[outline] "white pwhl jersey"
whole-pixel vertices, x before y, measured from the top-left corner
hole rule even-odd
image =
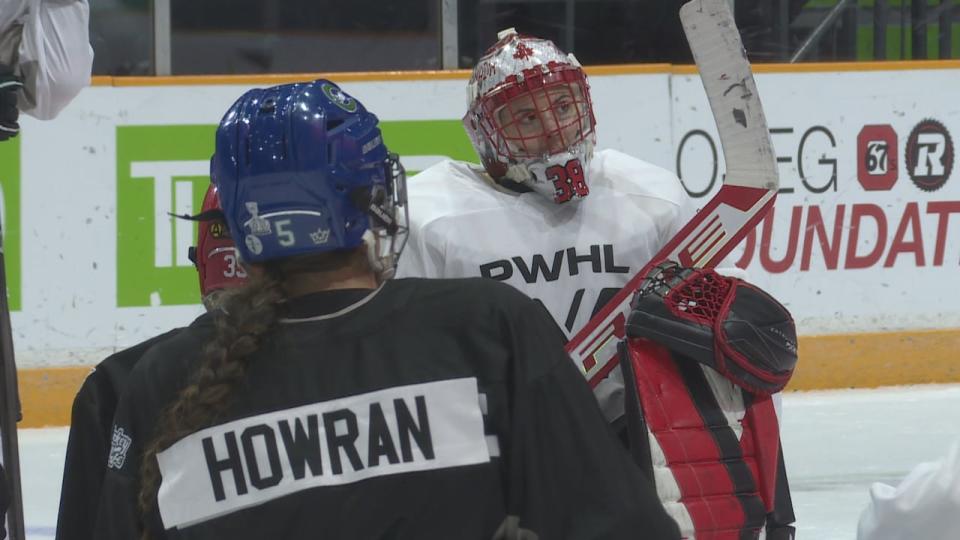
[[[860,516],[857,540],[906,540],[914,538],[928,540],[952,540],[957,538],[960,530],[960,441],[956,441],[951,446],[945,457],[935,462],[923,463],[914,468],[897,487],[879,483],[874,484],[870,490],[870,503]]]
[[[427,277],[448,278],[480,276],[504,281],[543,303],[569,340],[694,214],[693,205],[676,175],[666,170],[614,150],[596,152],[586,175],[591,194],[580,202],[560,206],[536,193],[520,194],[497,186],[477,165],[445,160],[409,179],[410,237],[399,262],[398,277]]]
[[[42,120],[52,119],[90,82],[93,54],[89,41],[89,6],[87,0],[0,0],[0,63],[14,67],[14,72],[25,84],[18,97],[20,111]]]

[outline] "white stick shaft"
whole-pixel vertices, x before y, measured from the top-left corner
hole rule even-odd
[[[777,190],[779,184],[777,166],[766,121],[750,66],[731,12],[727,0],[693,0],[681,7],[680,17],[717,124],[727,168],[726,184]]]

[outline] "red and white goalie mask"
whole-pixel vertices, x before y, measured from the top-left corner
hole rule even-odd
[[[197,267],[201,292],[204,302],[214,292],[241,285],[245,282],[247,275],[240,261],[239,254],[231,237],[222,212],[216,187],[211,183],[204,197],[200,214],[188,218],[198,222],[198,245],[190,250],[190,257]]]
[[[487,172],[496,180],[507,179],[520,183],[560,204],[582,199],[590,193],[586,176],[595,143],[595,120],[586,76],[575,57],[562,52],[551,41],[519,35],[511,28],[500,33],[498,42],[485,53],[475,68],[468,86],[468,111],[463,120],[468,134]]]

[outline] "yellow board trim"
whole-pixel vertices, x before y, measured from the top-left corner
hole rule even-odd
[[[960,329],[888,333],[865,333],[857,334],[801,337],[799,347],[801,359],[788,389],[793,391],[852,388],[870,388],[882,386],[960,382]],[[73,398],[85,378],[92,371],[88,365],[71,367],[23,369],[19,371],[19,384],[24,417],[19,427],[69,426]]]
[[[960,69],[960,60],[931,60],[927,61],[894,61],[872,62],[823,62],[788,64],[752,64],[752,70],[756,73],[802,73],[825,72],[861,72],[884,71],[932,70],[955,69]],[[694,65],[674,65],[671,70],[673,74],[693,74],[697,72]]]
[[[890,333],[869,333],[841,335],[801,337],[799,345],[800,360],[788,390],[808,390],[854,388],[872,388],[881,386],[960,382],[960,329]]]
[[[18,384],[23,414],[19,427],[26,428],[69,425],[73,399],[87,375],[92,371],[90,365],[52,368],[28,368],[18,370]]]
[[[94,76],[91,80],[92,86],[111,86],[120,87],[145,86],[241,85],[272,85],[326,78],[340,82],[403,81],[432,80],[468,80],[471,70],[415,70],[408,71],[267,74],[263,75],[194,75],[172,76]],[[960,69],[960,60],[930,60],[924,61],[843,62],[802,63],[796,64],[753,64],[753,70],[757,73],[863,72],[944,69]],[[585,66],[585,71],[591,76],[646,74],[696,74],[696,67],[692,65],[648,64],[610,65]]]

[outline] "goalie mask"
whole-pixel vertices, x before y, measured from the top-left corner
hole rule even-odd
[[[196,216],[183,216],[198,223],[198,240],[196,246],[190,248],[188,256],[197,268],[202,298],[206,299],[214,292],[241,285],[245,282],[247,275],[241,263],[237,250],[228,230],[220,204],[216,187],[211,184],[204,197],[200,214]]]
[[[663,345],[672,352],[691,359],[715,369],[736,385],[751,393],[765,395],[781,391],[790,379],[797,361],[797,340],[794,322],[788,310],[772,297],[754,286],[739,279],[725,277],[712,270],[683,268],[669,261],[653,269],[634,297],[633,308],[627,324],[628,337],[646,338]]]
[[[499,33],[500,40],[479,60],[468,85],[468,111],[463,120],[467,133],[486,170],[494,180],[501,182],[505,179],[518,183],[560,204],[583,199],[589,192],[586,174],[595,143],[595,120],[586,76],[575,56],[562,53],[551,41],[519,35],[512,28]]]

